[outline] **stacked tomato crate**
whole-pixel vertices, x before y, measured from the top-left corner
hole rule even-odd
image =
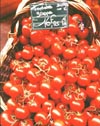
[[[1,126],[100,126],[100,37],[99,24],[96,18],[89,9],[87,5],[83,4],[87,7],[82,6],[81,3],[76,1],[69,1],[69,14],[68,18],[69,26],[66,28],[38,30],[32,30],[32,20],[29,14],[29,9],[25,8],[15,16],[11,28],[12,33],[16,30],[14,25],[18,23],[19,20],[19,25],[16,37],[13,37],[14,41],[11,47],[8,51],[5,59],[4,55],[0,70],[1,74],[0,77],[3,93],[1,99],[6,99],[4,105],[2,101],[1,108],[2,106],[3,110],[1,114]]]

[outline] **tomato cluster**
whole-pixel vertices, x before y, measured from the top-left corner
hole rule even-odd
[[[86,27],[82,18],[80,14],[69,15],[69,28],[64,28],[57,30],[32,30],[31,25],[31,18],[24,18],[21,22],[22,27],[21,34],[18,38],[19,42],[23,46],[22,50],[15,53],[15,59],[11,61],[10,66],[11,70],[13,71],[10,75],[9,80],[4,84],[3,89],[6,94],[10,97],[6,103],[7,107],[7,110],[3,111],[1,115],[1,125],[4,126],[65,126],[100,126],[100,69],[96,68],[95,59],[100,56],[100,48],[98,45],[94,44],[89,45],[90,42],[86,39],[89,35],[89,28]]]

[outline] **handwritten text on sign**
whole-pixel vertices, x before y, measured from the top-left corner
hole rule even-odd
[[[30,4],[31,15],[32,19],[32,28],[35,29],[52,29],[61,28],[68,27],[68,2],[37,2],[39,3],[34,3]]]

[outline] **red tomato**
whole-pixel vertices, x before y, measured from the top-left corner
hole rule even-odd
[[[26,45],[26,47],[25,45],[21,53],[23,59],[27,60],[31,60],[33,56],[34,53],[33,52],[32,46],[30,46]]]
[[[86,88],[86,91],[87,95],[91,98],[95,98],[96,97],[98,93],[98,88],[99,90],[100,86],[99,82],[94,82],[90,83]]]
[[[40,72],[37,68],[33,68],[29,69],[26,75],[26,77],[30,82],[31,83],[35,84],[36,83],[40,82],[40,81],[42,77],[41,73]]]
[[[93,58],[87,57],[83,59],[83,65],[87,65],[85,66],[90,70],[94,68],[95,64],[95,62]]]
[[[87,56],[87,52],[86,49],[81,47],[82,48],[79,48],[77,52],[77,56],[79,59],[83,59]]]
[[[31,43],[34,44],[38,44],[43,42],[44,40],[44,35],[43,31],[39,30],[32,30],[30,34]]]
[[[45,111],[47,113],[49,113],[55,106],[55,102],[52,100],[48,100],[46,101],[42,104],[42,108],[44,112]]]
[[[45,95],[39,91],[37,92],[36,93],[34,99],[38,101],[40,105],[41,104],[43,103],[49,98],[47,97],[49,96]]]
[[[14,85],[10,88],[9,93],[9,95],[10,97],[15,99],[16,98],[21,95],[23,95],[23,89],[22,85]]]
[[[77,35],[79,32],[79,28],[76,22],[72,20],[69,24],[69,27],[67,29],[67,33],[71,35]]]
[[[19,121],[19,125],[17,126],[34,126],[33,123],[34,122],[30,119],[27,119]]]
[[[63,110],[62,110],[58,108],[53,108],[51,111],[51,115],[53,120],[62,119],[64,119],[64,114]]]
[[[26,89],[33,93],[37,92],[39,89],[39,84],[29,83],[26,85]]]
[[[52,126],[66,126],[63,120],[59,119],[56,119],[53,124]],[[68,125],[67,124],[67,126],[68,126]]]
[[[48,74],[52,76],[61,75],[62,73],[62,69],[61,69],[59,64],[57,63],[53,63],[51,64],[50,64],[48,72]]]
[[[29,39],[24,36],[25,35],[20,35],[19,38],[20,43],[23,45],[27,45],[29,43]]]
[[[86,86],[88,86],[90,84],[91,78],[90,80],[90,75],[88,74],[80,74],[78,77],[78,84],[83,87]]]
[[[79,14],[73,14],[71,18],[71,19],[77,23],[78,24],[83,21],[82,16]]]
[[[40,104],[36,99],[32,100],[34,99],[30,99],[27,103],[27,106],[30,112],[35,113],[39,111],[40,109]]]
[[[67,37],[66,36],[66,29],[62,28],[63,29],[59,29],[57,32],[58,36],[62,37],[63,38]]]
[[[15,116],[20,119],[24,119],[28,117],[30,114],[28,107],[24,106],[17,106],[15,110]]]
[[[72,70],[66,70],[65,74],[65,78],[67,82],[69,82],[73,83],[77,81],[77,78],[74,71]]]
[[[90,77],[92,81],[96,81],[100,79],[100,70],[96,68],[94,68],[91,70]]]
[[[47,36],[44,36],[44,41],[42,42],[42,46],[46,49],[50,47],[51,46],[53,42],[53,38],[49,35],[45,35]]]
[[[89,57],[95,58],[99,56],[100,56],[100,47],[98,45],[94,44],[95,45],[91,45],[88,50],[88,52],[87,52]]]
[[[30,24],[26,24],[22,26],[22,33],[25,37],[29,38],[30,36],[31,29],[29,25]]]
[[[84,39],[87,38],[88,34],[89,34],[89,30],[86,28],[82,29],[84,30],[80,30],[79,29],[78,36],[80,39]]]
[[[27,18],[24,17],[21,22],[22,26],[23,25],[30,23],[31,19],[26,17]]]
[[[100,116],[94,115],[93,117],[88,120],[88,126],[100,126]]]
[[[16,52],[15,57],[17,60],[21,59],[22,55],[20,50],[19,52]]]
[[[76,111],[80,112],[84,109],[85,105],[84,100],[81,100],[77,98],[78,99],[72,99],[70,103],[70,108],[72,111]]]
[[[64,104],[69,105],[73,98],[73,94],[68,91],[64,91],[61,95],[61,102]]]
[[[74,115],[71,119],[71,125],[76,126],[86,126],[87,124],[87,119],[83,116],[85,115],[80,115],[82,114],[78,115]]]
[[[18,126],[19,123],[15,116],[12,114],[7,110],[3,112],[2,113],[0,117],[0,124],[3,126],[9,126],[13,125],[14,126]]]
[[[63,47],[61,43],[59,42],[54,42],[51,46],[51,50],[53,54],[58,55],[62,54],[63,51]]]
[[[34,55],[37,57],[42,57],[44,54],[44,48],[43,47],[38,45],[39,46],[35,46],[34,49]]]
[[[65,79],[63,75],[57,75],[59,76],[55,76],[51,82],[50,85],[51,83],[52,88],[60,90],[65,84]]]
[[[37,114],[35,115],[34,119],[36,123],[36,124],[47,125],[49,121],[47,113],[46,113],[42,111],[42,112],[35,113]]]
[[[16,100],[10,98],[9,100],[8,98],[7,104],[6,102],[8,110],[12,111],[13,113],[14,111],[18,104],[17,104]]]
[[[41,93],[44,93],[42,94],[46,95],[50,94],[52,87],[50,83],[48,83],[50,82],[45,80],[41,82],[40,85],[40,89]]]
[[[63,56],[64,58],[69,60],[76,57],[76,49],[74,48],[68,48],[63,51]]]
[[[12,86],[13,86],[12,82],[8,81],[4,84],[3,89],[3,90],[7,95],[11,94],[9,93]]]
[[[100,93],[98,93],[95,98],[91,101],[91,105],[96,107],[96,108],[100,109]]]

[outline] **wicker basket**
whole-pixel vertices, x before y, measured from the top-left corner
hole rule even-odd
[[[2,87],[4,83],[8,80],[9,80],[9,76],[12,71],[11,70],[9,66],[10,65],[10,61],[15,58],[14,55],[16,52],[22,49],[22,45],[19,42],[18,38],[17,38],[20,34],[21,25],[20,23],[23,18],[24,17],[28,17],[30,14],[29,2],[30,3],[34,2],[32,1],[34,0],[29,0],[25,1],[23,0],[18,7],[18,8],[12,22],[11,27],[11,31],[10,31],[8,40],[5,46],[1,52],[1,56],[0,57],[1,61],[0,66],[0,90],[1,96],[0,98],[3,99],[1,107],[2,109],[4,108],[3,101],[6,102],[6,100],[10,97],[3,92]],[[100,47],[100,26],[98,21],[94,14],[93,14],[91,10],[84,2],[76,0],[72,0],[74,1],[68,1],[69,3],[69,14],[71,14],[78,13],[82,15],[83,19],[84,23],[85,21],[85,26],[89,28],[90,31],[88,39],[90,46],[93,43],[95,43],[99,45]],[[100,57],[99,56],[96,60],[96,67],[100,69]],[[35,2],[38,0],[33,1]]]

